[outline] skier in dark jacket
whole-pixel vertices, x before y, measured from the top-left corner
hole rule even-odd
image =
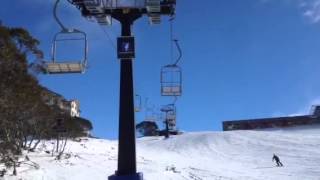
[[[273,156],[272,161],[276,161],[278,167],[279,166],[283,166],[283,165],[280,161],[280,159],[277,155],[273,154]]]

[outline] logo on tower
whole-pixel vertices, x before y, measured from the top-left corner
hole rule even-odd
[[[134,37],[130,36],[121,36],[123,37],[118,37],[117,41],[118,47],[117,46],[118,58],[121,59],[131,59],[135,58],[135,48]]]

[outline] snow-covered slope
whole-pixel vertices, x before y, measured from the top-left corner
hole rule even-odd
[[[183,180],[187,179],[194,180],[320,180],[320,126],[316,127],[294,128],[285,130],[251,131],[213,132],[188,133],[165,140],[161,137],[154,137],[138,139],[137,154],[138,170],[144,173],[144,180]],[[34,153],[29,154],[30,159],[40,165],[39,169],[26,165],[24,165],[18,169],[18,177],[6,176],[5,179],[42,180],[106,180],[109,175],[113,174],[117,166],[117,142],[113,141],[97,139],[88,139],[81,142],[69,142],[66,152],[70,154],[70,158],[57,161],[44,151],[50,148],[51,145],[49,141]],[[279,155],[285,167],[275,167],[275,163],[271,161],[273,153]]]

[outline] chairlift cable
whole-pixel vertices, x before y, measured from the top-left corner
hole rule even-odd
[[[100,27],[102,30],[106,35],[108,40],[113,48],[116,49],[116,46],[114,42],[113,42],[111,37],[109,33],[101,26]]]
[[[171,62],[174,62],[173,49],[173,23],[174,17],[172,17],[169,19],[170,23],[170,54]]]

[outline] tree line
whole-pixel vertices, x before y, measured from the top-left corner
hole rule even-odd
[[[0,24],[0,163],[4,163],[8,167],[16,167],[19,158],[24,150],[34,151],[42,139],[50,139],[58,137],[58,130],[53,127],[57,127],[57,120],[63,120],[62,127],[58,128],[64,131],[63,136],[67,138],[82,136],[84,128],[91,130],[92,128],[90,121],[80,118],[76,120],[71,120],[70,114],[64,112],[56,105],[49,104],[44,100],[44,96],[50,96],[48,90],[44,87],[40,85],[36,76],[43,71],[43,53],[39,48],[40,42],[30,35],[28,31],[22,28],[11,28]]]

